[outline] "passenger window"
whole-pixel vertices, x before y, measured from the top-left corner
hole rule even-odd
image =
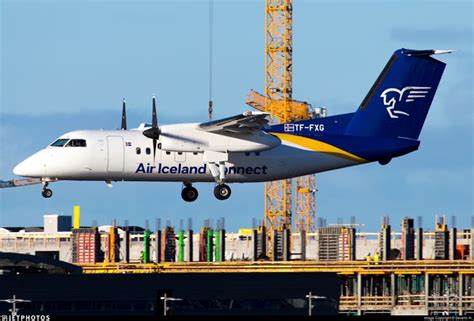
[[[182,152],[178,152],[178,155],[182,155],[183,153]]]
[[[260,156],[260,152],[255,152],[256,157],[257,156]]]
[[[86,140],[82,139],[72,139],[67,143],[66,147],[86,147]]]
[[[146,153],[147,155],[151,154],[151,149],[150,148],[146,148]]]
[[[172,153],[170,151],[166,151],[166,154],[169,155]]]
[[[141,149],[142,148],[138,147],[136,149],[136,154],[139,155],[141,154]]]
[[[245,156],[250,156],[250,154],[251,153],[247,152],[246,151]]]

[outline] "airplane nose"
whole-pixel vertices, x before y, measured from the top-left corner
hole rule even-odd
[[[26,170],[25,162],[23,161],[16,165],[13,170],[13,173],[18,176],[27,176],[26,173],[27,173]]]
[[[46,168],[45,166],[36,155],[34,155],[30,157],[21,162],[14,167],[13,172],[15,175],[27,177],[41,177],[45,176],[46,172]]]

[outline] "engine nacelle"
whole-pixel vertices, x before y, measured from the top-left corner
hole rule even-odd
[[[180,152],[201,152],[205,151],[228,152],[254,152],[267,150],[275,147],[281,144],[281,140],[277,137],[262,131],[250,131],[244,134],[240,133],[224,133],[226,134],[208,132],[198,129],[196,124],[180,124],[178,125],[166,125],[161,127],[161,132],[159,141],[162,150]]]

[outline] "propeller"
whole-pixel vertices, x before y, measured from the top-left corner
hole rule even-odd
[[[161,133],[161,131],[159,127],[158,126],[157,114],[156,109],[156,98],[153,94],[152,101],[152,127],[144,131],[143,130],[143,135],[153,140],[153,156],[155,161],[157,144],[157,140],[158,140]]]
[[[122,116],[121,129],[123,130],[127,130],[126,110],[126,103],[125,98],[123,98],[122,105]]]

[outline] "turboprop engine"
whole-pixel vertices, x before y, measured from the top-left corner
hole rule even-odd
[[[205,150],[219,152],[255,152],[267,150],[275,147],[281,144],[280,139],[263,131],[253,131],[249,130],[245,135],[240,134],[238,135],[231,132],[224,134],[217,134],[201,130],[198,124],[181,124],[177,125],[164,125],[160,127],[161,131],[158,147],[165,151],[188,152],[202,152]]]

